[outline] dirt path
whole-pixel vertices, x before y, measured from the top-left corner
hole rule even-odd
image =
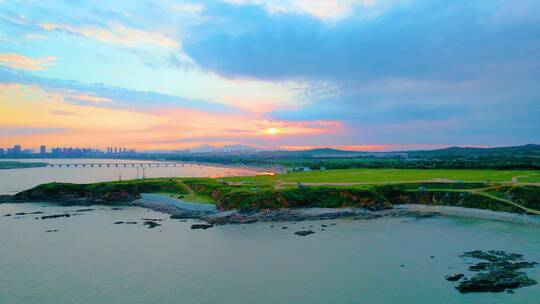
[[[403,184],[410,183],[408,184],[421,183],[451,183],[454,181],[449,180],[438,179],[434,180],[427,180],[409,181],[375,182],[279,182],[275,185],[278,189],[288,185],[297,185],[299,184],[311,186],[347,186],[362,185],[385,184]]]
[[[519,180],[519,178],[523,178],[533,176],[538,174],[534,173],[533,174],[523,175],[513,176],[512,179],[512,183],[520,183]]]
[[[410,183],[408,184],[421,183],[456,183],[456,181],[445,179],[434,179],[430,180],[405,181],[377,182],[282,182],[278,181],[275,185],[276,188],[282,188],[285,186],[297,185],[300,184],[310,186],[346,186],[363,185],[386,184],[403,184]],[[540,186],[540,182],[516,182],[512,181],[513,184],[521,185]],[[468,181],[463,183],[486,183],[486,181]],[[508,182],[490,182],[490,184],[508,184]],[[517,179],[524,176],[517,176],[512,178],[512,180]]]
[[[540,211],[526,207],[506,199],[500,198],[490,194],[483,192],[476,191],[478,192],[473,192],[475,193],[498,201],[512,205],[526,212],[531,214],[540,215]]]

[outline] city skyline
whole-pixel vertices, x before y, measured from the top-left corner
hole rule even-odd
[[[93,153],[100,154],[116,154],[137,153],[136,149],[124,147],[108,147],[105,149],[86,147],[49,147],[46,145],[42,144],[38,146],[40,148],[30,147],[25,147],[21,145],[17,144],[10,147],[4,147],[0,146],[0,155],[8,155],[31,154],[50,154],[54,155],[67,154],[89,154]]]
[[[49,146],[132,147],[140,151],[191,149],[202,146],[249,146],[261,149],[305,149],[327,147],[349,150],[378,151],[443,148],[450,146],[509,146],[540,142],[540,16],[540,2],[523,0],[509,1],[346,0],[293,1],[271,0],[137,1],[93,2],[21,1],[2,0],[0,4],[0,146],[35,146],[41,142]]]

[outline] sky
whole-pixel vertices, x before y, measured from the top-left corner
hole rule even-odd
[[[109,146],[121,146],[143,150],[174,150],[207,146],[220,147],[249,146],[264,149],[302,149],[329,147],[351,150],[399,150],[439,148],[449,146],[504,146],[540,142],[540,0],[221,0],[187,1],[176,0],[120,1],[54,0],[0,0],[0,148],[19,144],[33,149],[43,143],[48,146],[105,148]]]

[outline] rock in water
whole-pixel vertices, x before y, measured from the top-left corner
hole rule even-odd
[[[191,227],[191,229],[203,229],[205,230],[214,226],[211,224],[193,224]]]
[[[480,273],[469,279],[464,280],[456,287],[461,293],[476,292],[501,292],[507,290],[515,289],[536,284],[537,282],[531,279],[523,272],[502,269],[500,270],[496,270],[485,273]]]
[[[316,233],[315,232],[311,230],[307,230],[303,231],[299,231],[293,233],[296,235],[301,236],[306,236],[312,234]]]
[[[43,214],[43,212],[39,211],[35,212],[28,212],[30,213],[23,212],[15,213],[16,216],[21,216],[35,214]]]
[[[449,275],[444,278],[448,281],[457,281],[464,277],[464,274],[460,273],[459,274]]]
[[[56,215],[42,216],[41,219],[50,219],[57,218],[66,217],[70,217],[70,214],[58,214]]]
[[[154,228],[158,226],[161,226],[161,224],[159,224],[153,221],[145,221],[143,224],[148,226],[148,228]]]
[[[484,260],[484,261],[470,266],[468,270],[478,273],[472,277],[461,281],[456,289],[462,293],[475,292],[497,292],[510,291],[517,288],[537,284],[536,281],[528,277],[526,273],[519,271],[520,269],[533,267],[538,263],[523,261],[523,255],[512,253],[507,253],[503,251],[496,251],[494,250],[486,251],[478,250],[464,253],[461,257],[469,257]]]

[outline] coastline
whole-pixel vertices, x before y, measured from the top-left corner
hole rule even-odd
[[[160,178],[93,183],[89,184],[55,183],[42,184],[31,189],[20,192],[13,196],[0,196],[0,202],[48,201],[63,205],[93,205],[98,204],[139,206],[167,213],[176,218],[196,218],[217,223],[235,223],[249,221],[297,221],[301,220],[351,217],[357,219],[361,219],[408,214],[415,216],[429,215],[434,213],[461,216],[496,219],[518,222],[528,221],[538,217],[526,217],[524,213],[536,213],[540,188],[529,186],[501,185],[470,183],[403,183],[379,185],[353,186],[314,186],[302,183],[285,187],[268,177],[255,179],[246,176],[246,181],[209,178]]]
[[[449,206],[440,206],[416,204],[409,204],[395,205],[390,208],[376,210],[363,208],[322,208],[318,207],[304,208],[284,208],[272,210],[246,211],[235,210],[218,210],[215,205],[201,204],[185,202],[180,199],[153,194],[142,194],[141,198],[128,204],[132,206],[137,206],[169,214],[171,218],[182,219],[197,219],[205,221],[211,224],[247,224],[259,221],[264,222],[291,222],[315,220],[349,219],[358,220],[365,220],[386,217],[396,217],[407,216],[417,218],[427,218],[439,215],[452,216],[526,224],[532,224],[540,226],[540,216],[510,213],[480,209]]]
[[[406,205],[398,205],[394,208],[402,208],[409,211],[418,212],[432,212],[447,216],[451,216],[481,219],[502,221],[507,222],[519,223],[534,224],[540,226],[540,216],[535,215],[519,214],[500,211],[493,211],[484,209],[470,208],[451,206],[427,205],[417,204],[408,204]]]

